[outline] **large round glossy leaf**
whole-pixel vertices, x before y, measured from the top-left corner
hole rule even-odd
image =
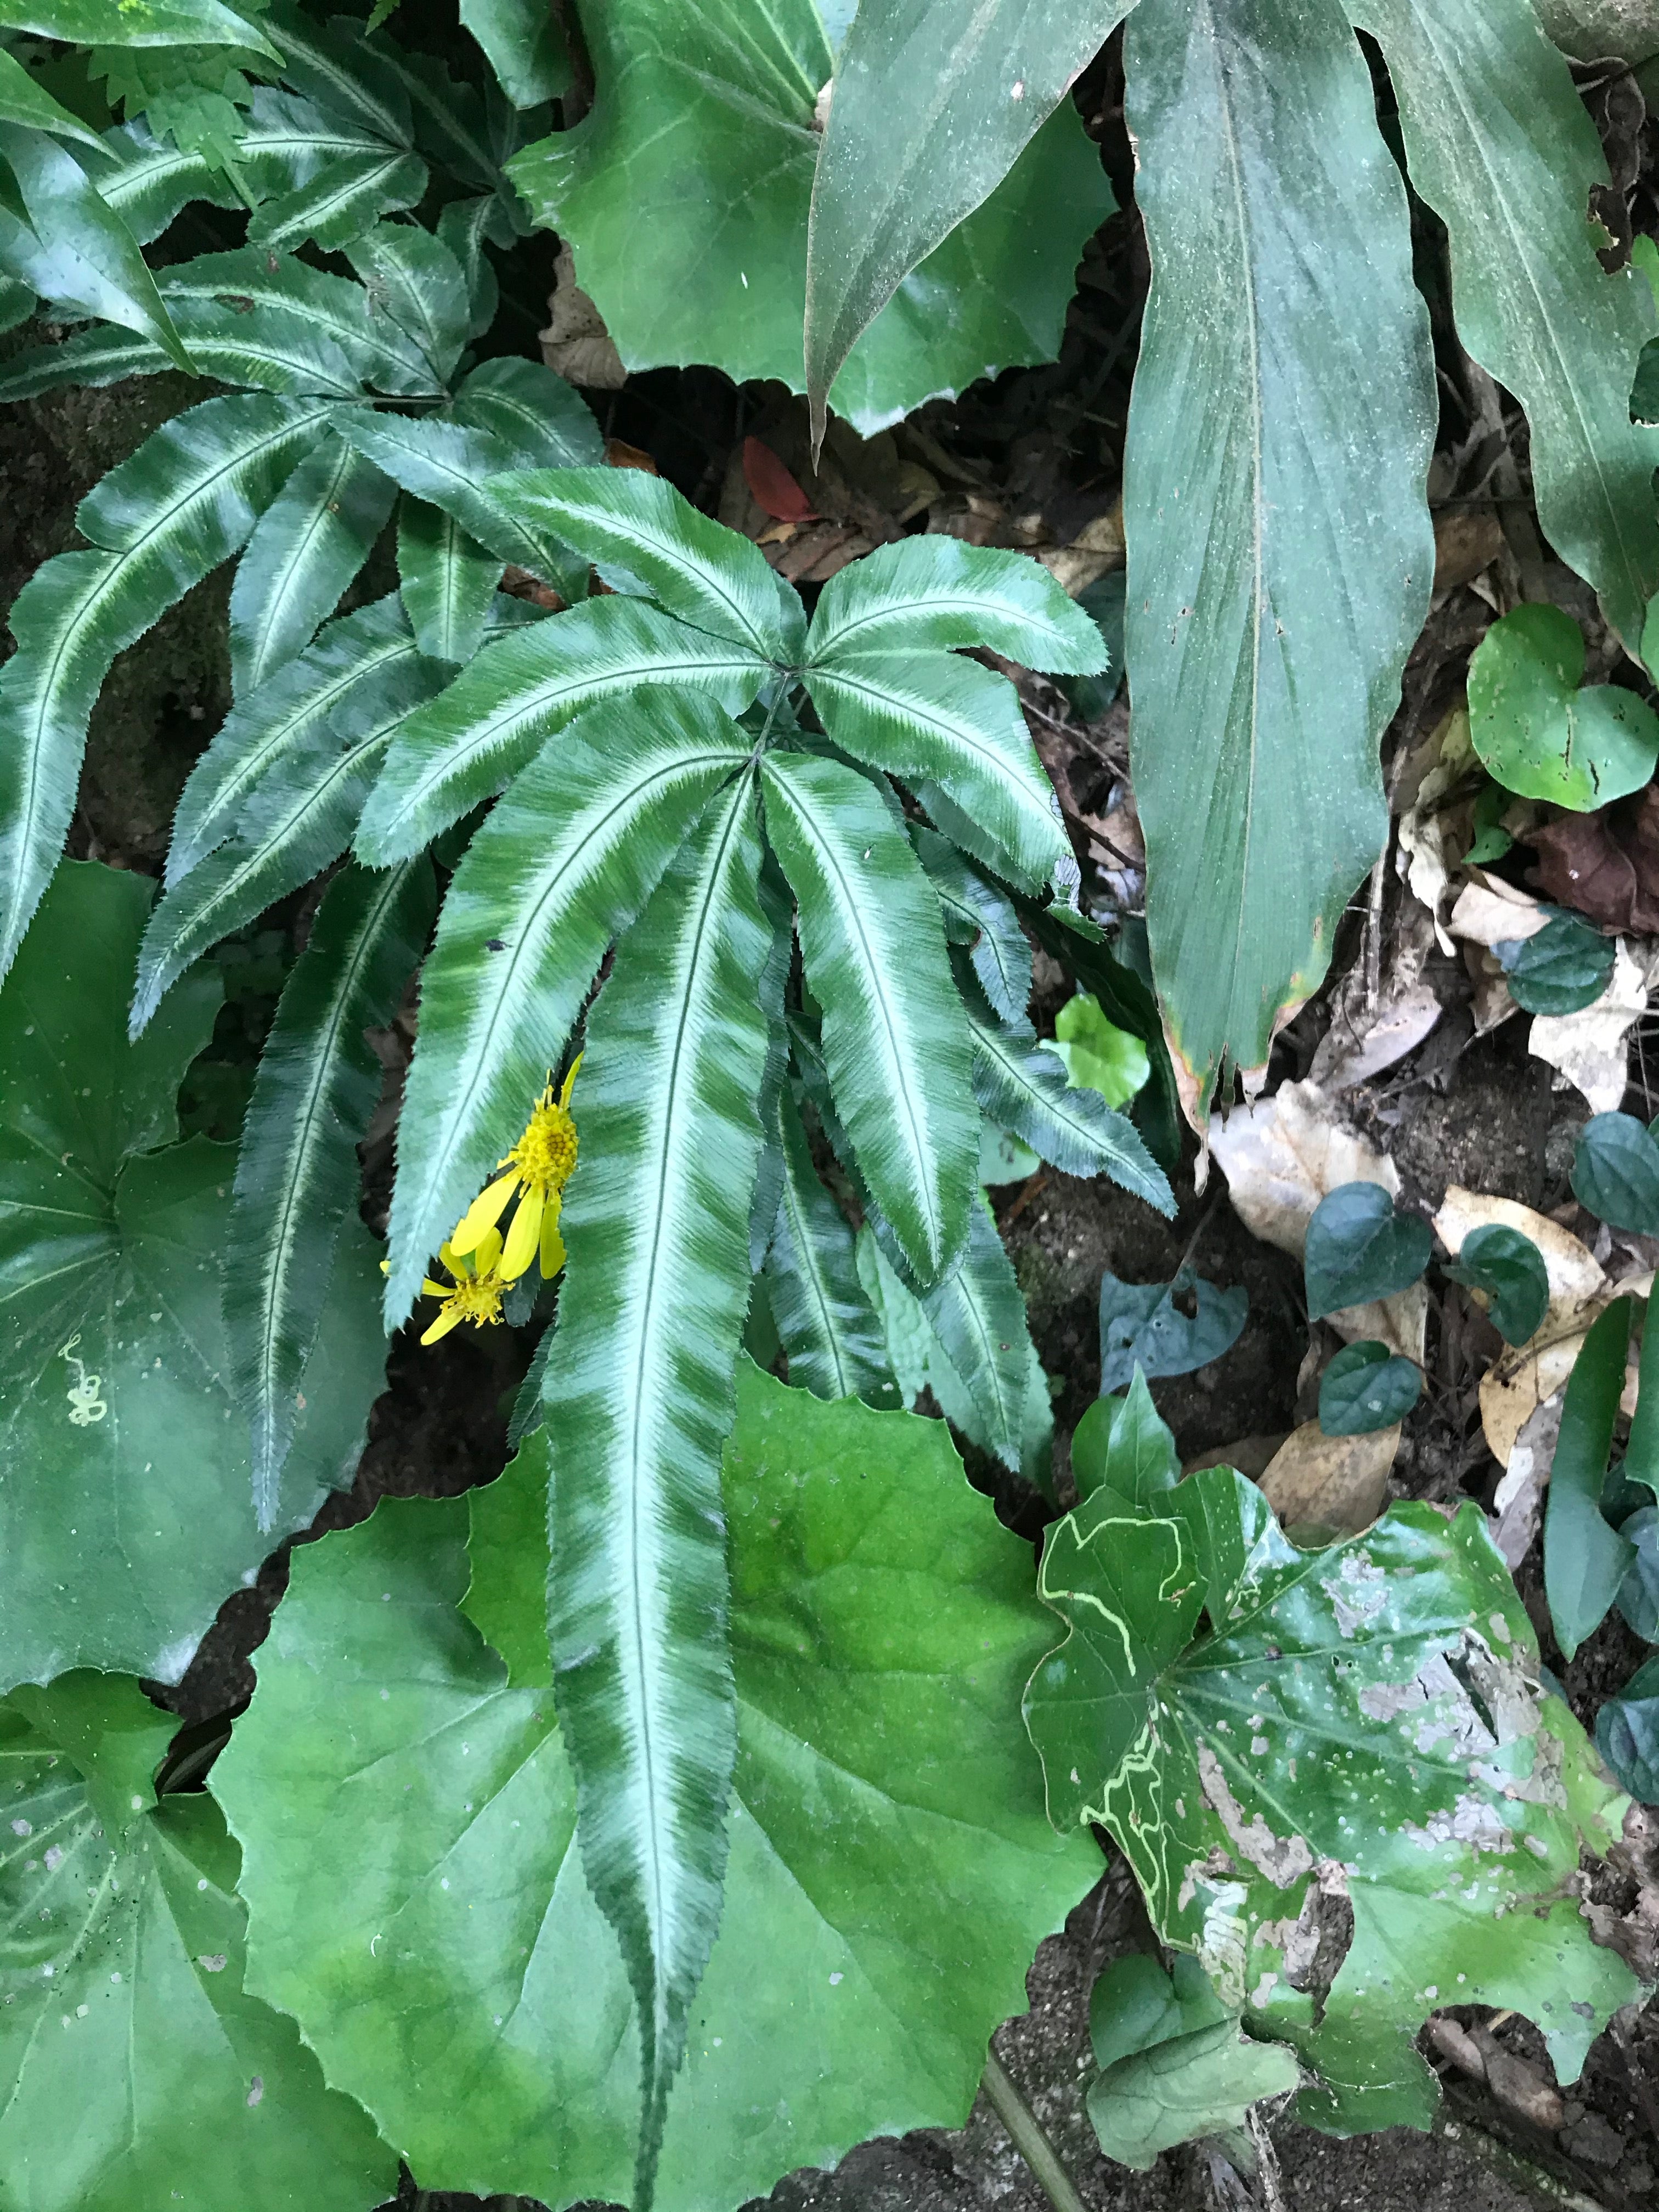
[[[6,1603],[0,1615],[0,1686],[91,1665],[176,1681],[225,1595],[252,1576],[277,1537],[309,1522],[328,1486],[349,1482],[385,1361],[371,1240],[356,1223],[346,1238],[316,1352],[301,1380],[295,1452],[284,1474],[272,1535],[259,1533],[252,1502],[246,1432],[228,1387],[220,1312],[221,1264],[236,1265],[228,1237],[234,1148],[198,1139],[179,1146],[174,1102],[183,1070],[210,1032],[219,985],[186,979],[137,1044],[124,1035],[138,944],[154,887],[143,878],[88,864],[64,863],[42,904],[0,997],[0,1554],[8,1563]]]
[[[130,2212],[165,2206],[208,2212],[366,2212],[396,2188],[396,2160],[349,2099],[330,2091],[293,2025],[243,1990],[245,1909],[234,1893],[239,1857],[215,1803],[203,1794],[155,1800],[150,1780],[175,1724],[125,1677],[82,1673],[0,1703],[0,1807],[6,1822],[0,1884],[0,2202],[35,2212]]]
[[[658,2195],[664,2212],[738,2203],[795,2166],[827,2162],[867,2134],[961,2122],[975,2094],[990,2029],[1024,2002],[1024,1969],[1098,1868],[1093,1845],[1054,1836],[1018,1718],[1020,1682],[1045,1642],[1024,1554],[965,1483],[943,1425],[789,1391],[745,1366],[725,1468],[740,1738],[724,1921],[692,2017],[688,2062],[670,2100]],[[332,2080],[361,2097],[429,2187],[526,2191],[553,2206],[629,2194],[637,2106],[637,2044],[623,1965],[572,1850],[574,1790],[555,1727],[542,1609],[545,1445],[533,1437],[500,1483],[472,1498],[474,1583],[467,1608],[511,1656],[513,1675],[456,1608],[467,1581],[465,1502],[383,1504],[368,1524],[304,1551],[260,1663],[260,1689],[214,1780],[244,1850],[255,1987],[295,2015]]]

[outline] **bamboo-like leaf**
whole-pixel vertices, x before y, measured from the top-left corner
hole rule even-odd
[[[141,949],[131,1027],[135,1037],[146,1027],[163,994],[191,963],[228,934],[246,926],[277,899],[311,880],[348,848],[386,745],[414,703],[431,696],[447,672],[437,663],[419,659],[385,662],[375,681],[353,691],[351,721],[343,726],[337,714],[310,717],[252,785],[241,803],[236,832],[169,887],[153,911]]]
[[[1041,888],[1072,856],[1056,798],[1033,747],[1012,684],[969,660],[931,650],[839,656],[832,668],[808,666],[805,685],[831,738],[854,758],[911,782],[933,782],[973,817],[1006,858],[1007,871],[1027,889]]]
[[[248,227],[248,244],[275,252],[291,252],[307,242],[325,252],[352,245],[388,213],[413,207],[422,199],[428,184],[428,167],[418,156],[389,147],[340,156],[299,189],[267,201],[256,211]]]
[[[549,531],[596,562],[615,562],[637,577],[667,611],[690,624],[743,642],[757,653],[787,664],[799,661],[805,643],[805,619],[798,594],[769,568],[757,546],[702,514],[666,481],[635,470],[568,468],[554,474],[526,474],[501,480],[491,488],[500,498],[544,517]]]
[[[452,252],[434,234],[412,223],[382,222],[351,242],[346,258],[374,299],[418,346],[440,386],[446,381],[465,345],[470,319],[470,303],[465,274]]]
[[[0,674],[0,975],[3,975],[58,858],[71,816],[90,712],[111,663],[186,591],[242,544],[325,414],[317,404],[255,394],[211,399],[166,423],[95,487],[77,509],[77,526],[98,550],[59,555],[42,566],[20,595],[10,618],[18,649]]]
[[[317,728],[334,716],[345,729],[376,714],[398,667],[410,668],[421,659],[419,647],[397,593],[329,624],[313,645],[234,708],[191,774],[176,811],[166,881],[175,885],[210,850],[236,832],[249,794],[276,762],[294,747],[312,742]]]
[[[303,461],[256,526],[238,567],[230,601],[230,643],[234,691],[240,701],[307,647],[364,564],[391,511],[396,488],[344,441],[329,436]]]
[[[602,459],[605,440],[591,410],[570,385],[542,363],[507,355],[485,362],[471,371],[459,386],[453,411],[453,420],[489,434],[502,456],[501,467],[512,470],[574,470]],[[605,471],[607,477],[641,473]],[[641,483],[657,481],[641,475]]]
[[[1309,994],[1326,971],[1344,904],[1376,859],[1386,830],[1377,742],[1398,702],[1401,672],[1428,608],[1435,553],[1424,487],[1438,416],[1428,313],[1413,282],[1409,212],[1398,167],[1376,126],[1373,81],[1338,0],[1138,0],[1126,28],[1127,112],[1140,154],[1138,188],[1154,269],[1131,406],[1124,498],[1128,560],[1126,653],[1134,702],[1132,766],[1149,859],[1148,928],[1171,1051],[1185,1064],[1188,1107],[1199,1118],[1224,1064],[1249,1072],[1265,1064],[1279,1009]]]
[[[0,49],[0,122],[38,130],[70,139],[99,151],[102,144],[96,133],[58,102],[13,54]]]
[[[897,1391],[879,1322],[858,1276],[853,1232],[817,1173],[795,1101],[786,1084],[776,1101],[784,1172],[767,1273],[775,1321],[788,1360],[790,1383],[828,1400],[857,1396],[875,1406],[896,1406]]]
[[[751,776],[717,801],[620,945],[614,970],[589,1019],[584,1062],[584,1157],[568,1188],[562,1219],[568,1265],[543,1397],[551,1454],[550,1624],[561,1725],[578,1779],[579,1838],[589,1888],[617,1931],[638,2007],[643,2112],[635,2203],[650,2203],[670,2085],[684,2056],[688,2015],[718,1929],[726,1854],[726,1814],[737,1747],[720,1456],[734,1415],[733,1378],[749,1294],[748,1216],[763,1136],[755,1105],[769,1039],[758,990],[773,938],[757,895],[762,846]]]
[[[886,545],[842,568],[823,588],[809,632],[809,661],[815,669],[878,653],[933,648],[989,648],[1026,666],[1053,673],[1091,674],[1103,671],[1108,657],[1097,628],[1039,563],[1013,552],[975,547],[944,534],[923,534]]]
[[[48,300],[134,330],[160,345],[177,368],[193,374],[193,365],[172,323],[136,238],[68,149],[42,133],[0,122],[0,150],[26,221],[22,222],[0,200],[0,251],[9,272]]]
[[[969,1395],[988,1449],[1011,1469],[1018,1471],[1029,1375],[1028,1333],[1024,1301],[984,1197],[976,1194],[971,1207],[967,1246],[957,1267],[922,1297],[921,1304],[957,1375]]]
[[[647,689],[591,710],[525,771],[476,836],[448,890],[434,951],[423,970],[421,1018],[400,1127],[399,1167],[391,1211],[386,1319],[394,1328],[407,1315],[428,1261],[519,1132],[565,1043],[609,944],[640,910],[714,789],[750,759],[750,744],[714,703],[693,692]]]
[[[580,596],[581,573],[561,542],[490,495],[485,479],[497,473],[501,451],[490,433],[457,422],[342,410],[335,423],[341,434],[407,492],[450,514],[470,535],[503,562],[512,562],[574,598]]]
[[[866,1180],[920,1281],[935,1282],[951,1267],[967,1238],[969,1201],[976,1185],[979,1118],[971,1099],[967,1024],[947,963],[939,904],[885,799],[870,781],[837,761],[803,755],[770,754],[763,764],[768,836],[799,900],[799,931],[807,981],[823,1010],[823,1050],[836,1107]]]
[[[1532,474],[1540,523],[1551,545],[1594,585],[1613,623],[1634,653],[1649,601],[1659,586],[1659,526],[1652,487],[1659,433],[1632,424],[1628,404],[1638,359],[1653,329],[1653,304],[1645,278],[1630,265],[1610,275],[1599,264],[1588,211],[1592,190],[1609,185],[1606,158],[1565,59],[1546,36],[1530,0],[1347,0],[1347,15],[1379,40],[1387,59],[1413,184],[1448,226],[1457,331],[1472,356],[1522,403],[1529,423]]]
[[[642,684],[672,684],[706,692],[733,715],[752,702],[770,666],[743,648],[676,623],[657,610],[623,597],[609,597],[581,605],[509,640],[466,670],[431,708],[412,717],[393,747],[365,812],[356,849],[371,866],[408,857],[479,801],[492,795],[533,756],[548,735],[598,697],[629,693]]]
[[[967,864],[955,845],[937,832],[915,822],[909,826],[913,845],[940,901],[950,937],[967,947],[975,974],[994,1009],[1008,1022],[1024,1020],[1033,985],[1032,952],[1012,905],[1002,892]]]
[[[423,653],[457,665],[473,659],[501,577],[502,563],[470,537],[453,516],[427,502],[404,495],[399,509],[397,553],[402,602]]]
[[[974,1091],[984,1113],[1000,1128],[1012,1130],[1045,1159],[1066,1174],[1088,1178],[1102,1172],[1169,1217],[1176,1207],[1167,1179],[1127,1118],[1108,1108],[1099,1092],[1086,1088],[1071,1089],[1060,1059],[1038,1041],[1029,1020],[1000,1021],[973,992],[966,1006],[972,1042]]]
[[[330,885],[307,947],[286,983],[261,1059],[238,1157],[231,1224],[234,1263],[225,1272],[224,1316],[231,1377],[249,1427],[254,1503],[260,1528],[268,1529],[295,1424],[296,1393],[316,1338],[333,1270],[338,1231],[357,1195],[359,1172],[356,1152],[379,1097],[383,1073],[364,1030],[389,1022],[426,942],[436,900],[430,864],[423,856],[378,876],[349,866]]]

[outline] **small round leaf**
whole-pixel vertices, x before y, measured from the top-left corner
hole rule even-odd
[[[1391,1355],[1380,1341],[1366,1340],[1345,1346],[1332,1360],[1321,1382],[1319,1423],[1326,1436],[1340,1437],[1365,1434],[1394,1425],[1409,1412],[1420,1395],[1421,1376],[1416,1366],[1405,1358]]]
[[[1427,1267],[1433,1240],[1428,1224],[1413,1215],[1397,1213],[1391,1194],[1378,1183],[1358,1180],[1336,1188],[1321,1203],[1310,1223],[1305,1246],[1304,1271],[1310,1317],[1316,1319],[1334,1311],[1394,1295],[1418,1279]]]
[[[1610,1226],[1642,1234],[1659,1234],[1659,1141],[1634,1117],[1613,1112],[1593,1116],[1580,1133],[1571,1176],[1572,1192],[1589,1211]]]
[[[1558,913],[1533,937],[1522,942],[1508,970],[1510,994],[1523,1010],[1536,1015],[1561,1016],[1583,1010],[1601,997],[1613,974],[1616,949],[1611,941],[1574,914]]]
[[[1526,1342],[1541,1326],[1548,1307],[1550,1285],[1544,1259],[1534,1242],[1511,1227],[1493,1224],[1477,1229],[1464,1239],[1457,1261],[1444,1270],[1449,1279],[1488,1297],[1490,1318],[1507,1343],[1516,1346]]]

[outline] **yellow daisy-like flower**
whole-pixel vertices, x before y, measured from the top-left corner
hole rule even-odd
[[[518,1144],[497,1165],[508,1171],[487,1186],[457,1226],[449,1248],[460,1255],[483,1249],[484,1237],[495,1233],[515,1192],[519,1200],[507,1233],[500,1271],[509,1280],[522,1275],[539,1250],[542,1275],[550,1280],[564,1265],[565,1251],[558,1230],[562,1190],[577,1162],[577,1128],[568,1109],[571,1092],[580,1062],[580,1056],[571,1068],[556,1100],[550,1080]]]
[[[480,1239],[470,1258],[457,1252],[452,1242],[441,1249],[440,1261],[453,1279],[449,1285],[428,1278],[423,1281],[422,1294],[442,1301],[439,1312],[419,1341],[424,1346],[435,1343],[464,1321],[479,1328],[501,1322],[502,1296],[513,1281],[501,1267],[502,1245],[501,1236],[492,1229]]]

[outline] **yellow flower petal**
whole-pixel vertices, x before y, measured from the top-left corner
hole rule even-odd
[[[582,1062],[583,1054],[579,1054],[570,1067],[562,1088],[559,1103],[568,1110],[573,1087]]]
[[[490,1183],[468,1209],[450,1239],[450,1248],[459,1254],[470,1254],[477,1249],[486,1234],[497,1224],[519,1181],[516,1170]]]
[[[552,1280],[565,1264],[566,1253],[559,1229],[559,1210],[556,1193],[544,1212],[541,1226],[540,1244],[540,1266],[544,1279]]]
[[[439,1261],[459,1282],[468,1276],[473,1272],[471,1261],[457,1255],[452,1243],[447,1242],[440,1248]]]
[[[446,1298],[451,1295],[450,1286],[440,1283],[428,1277],[423,1279],[422,1295]]]
[[[502,1241],[498,1231],[492,1228],[481,1238],[474,1256],[474,1262],[477,1274],[487,1275],[497,1269],[502,1249]]]
[[[526,1270],[538,1249],[544,1209],[544,1199],[536,1191],[529,1188],[521,1196],[511,1224],[501,1262],[501,1273],[514,1280]]]
[[[422,1346],[430,1346],[446,1335],[458,1325],[464,1317],[459,1305],[447,1304],[438,1314],[419,1340]]]

